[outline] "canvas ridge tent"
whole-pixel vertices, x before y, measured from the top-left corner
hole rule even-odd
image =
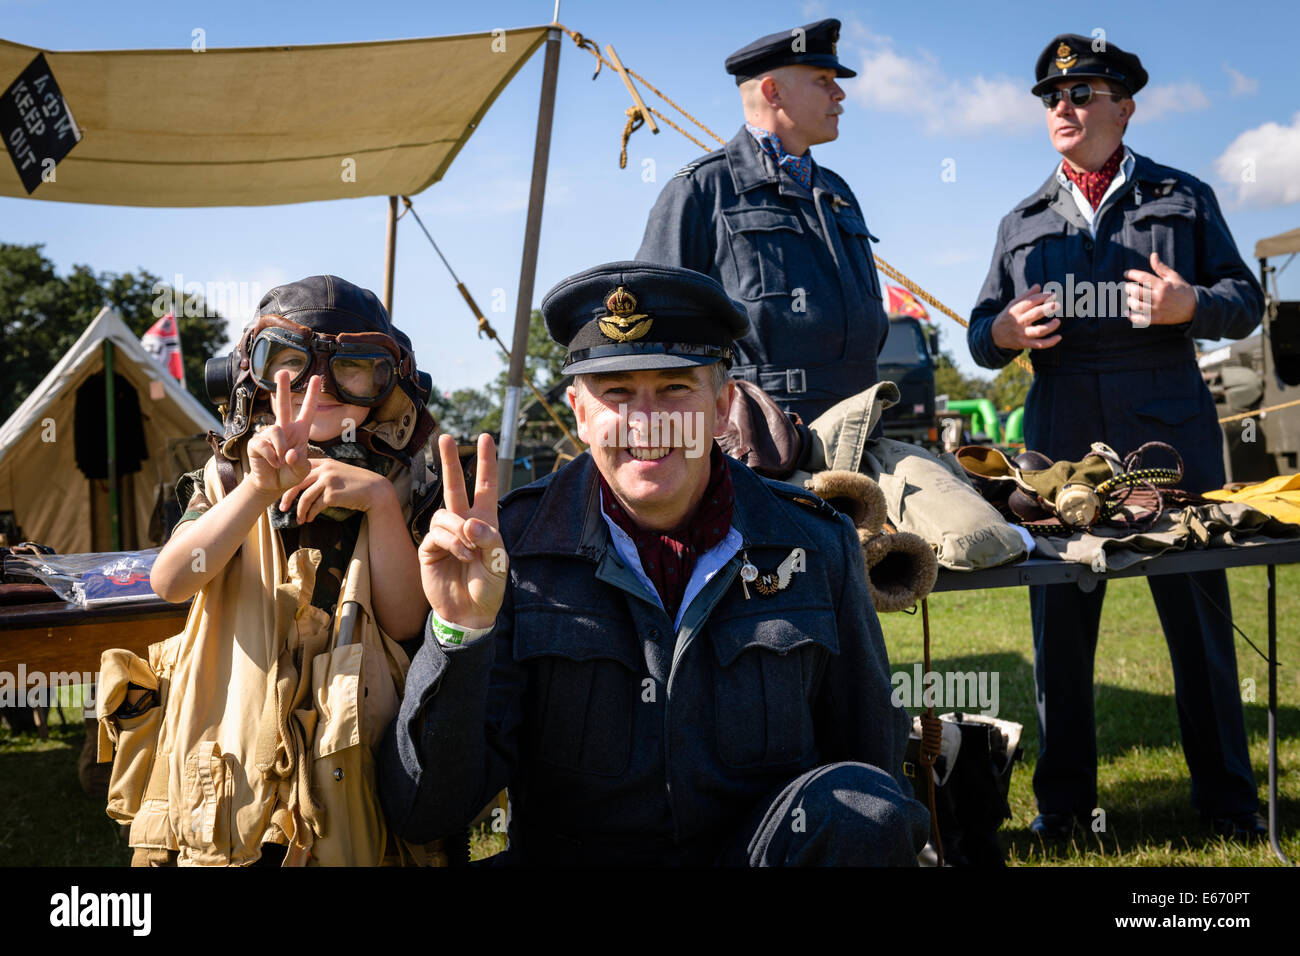
[[[117,313],[105,307],[36,388],[0,428],[0,513],[12,512],[25,537],[66,553],[114,550],[107,534],[107,482],[89,479],[77,464],[77,391],[105,370],[105,343],[111,344],[113,370],[136,395],[146,454],[138,470],[121,481],[122,546],[131,549],[156,546],[148,532],[160,485],[170,485],[179,476],[172,457],[176,445],[197,434],[220,429],[219,421],[152,359]],[[83,400],[95,419],[82,427],[104,430],[103,384],[98,393]],[[120,420],[120,431],[134,426],[130,420]],[[118,409],[119,418],[127,414],[125,407]]]

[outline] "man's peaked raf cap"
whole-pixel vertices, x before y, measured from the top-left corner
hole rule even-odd
[[[747,315],[718,282],[707,275],[683,268],[637,261],[616,261],[591,268],[562,280],[545,295],[540,306],[550,336],[569,350],[563,374],[572,374],[686,367],[721,362],[732,365],[732,343],[750,330]]]
[[[838,60],[836,48],[841,25],[839,20],[830,18],[793,29],[767,35],[739,49],[726,58],[725,65],[726,72],[735,76],[737,84],[780,66],[801,65],[835,69],[837,78],[856,77],[856,72],[846,67]]]

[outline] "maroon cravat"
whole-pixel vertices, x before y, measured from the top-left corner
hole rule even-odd
[[[670,617],[675,617],[698,556],[719,544],[729,532],[734,506],[734,488],[725,457],[715,441],[710,454],[710,477],[699,507],[680,526],[667,532],[639,528],[617,500],[604,478],[600,478],[603,508],[606,515],[633,539],[646,574],[654,585]]]
[[[1124,148],[1122,142],[1101,168],[1094,172],[1074,170],[1068,160],[1063,161],[1062,167],[1066,177],[1080,189],[1095,212],[1121,165],[1124,154]]]

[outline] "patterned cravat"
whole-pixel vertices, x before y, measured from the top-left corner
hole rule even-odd
[[[1075,171],[1067,160],[1063,160],[1062,167],[1065,176],[1080,189],[1095,211],[1097,210],[1110,185],[1120,168],[1124,155],[1124,148],[1122,142],[1102,167],[1095,172]]]
[[[794,180],[807,190],[812,191],[812,162],[810,150],[800,157],[793,156],[785,151],[778,136],[768,130],[746,123],[746,128],[765,152],[773,158],[779,168],[783,168]]]

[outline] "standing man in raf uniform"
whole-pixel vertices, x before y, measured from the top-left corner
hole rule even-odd
[[[759,477],[722,453],[714,440],[736,389],[725,369],[748,320],[713,279],[684,269],[621,261],[561,281],[542,301],[550,335],[568,347],[569,397],[588,453],[497,504],[492,440],[481,435],[475,500],[468,504],[450,436],[441,437],[447,507],[436,514],[420,551],[424,591],[435,611],[408,675],[403,703],[381,751],[381,795],[389,822],[403,835],[419,839],[459,830],[504,786],[510,790],[509,855],[514,861],[547,864],[914,865],[927,836],[928,814],[912,797],[901,767],[910,721],[892,702],[889,667],[878,621],[867,594],[858,538],[848,519],[801,490]]]
[[[835,79],[856,76],[836,59],[839,20],[829,19],[759,39],[726,58],[725,67],[739,85],[746,124],[726,146],[683,167],[666,186],[651,212],[637,259],[685,267],[712,276],[746,308],[752,330],[737,343],[739,361],[731,375],[760,384],[782,407],[809,422],[839,401],[877,383],[877,359],[889,329],[871,246],[877,239],[869,232],[859,204],[844,179],[813,161],[809,147],[836,139],[844,92]]]
[[[1241,338],[1261,320],[1264,294],[1241,259],[1211,188],[1185,172],[1150,161],[1121,142],[1147,75],[1137,56],[1072,33],[1054,38],[1038,58],[1033,94],[1042,96],[1052,145],[1063,157],[1046,182],[1002,219],[988,276],[972,313],[967,341],[980,365],[999,369],[1027,348],[1036,374],[1026,401],[1025,444],[1055,460],[1080,460],[1098,440],[1125,454],[1152,440],[1166,442],[1179,451],[1185,463],[1184,488],[1197,493],[1224,483],[1221,436],[1213,401],[1196,364],[1194,339]],[[1183,748],[1192,779],[1192,802],[1217,833],[1247,841],[1265,831],[1247,748],[1231,623],[1214,605],[1231,614],[1226,574],[1222,570],[1149,578],[1171,657]],[[1040,739],[1034,786],[1040,814],[1031,827],[1048,838],[1067,835],[1076,819],[1087,822],[1097,801],[1092,672],[1105,584],[1088,593],[1070,585],[1030,587]]]

